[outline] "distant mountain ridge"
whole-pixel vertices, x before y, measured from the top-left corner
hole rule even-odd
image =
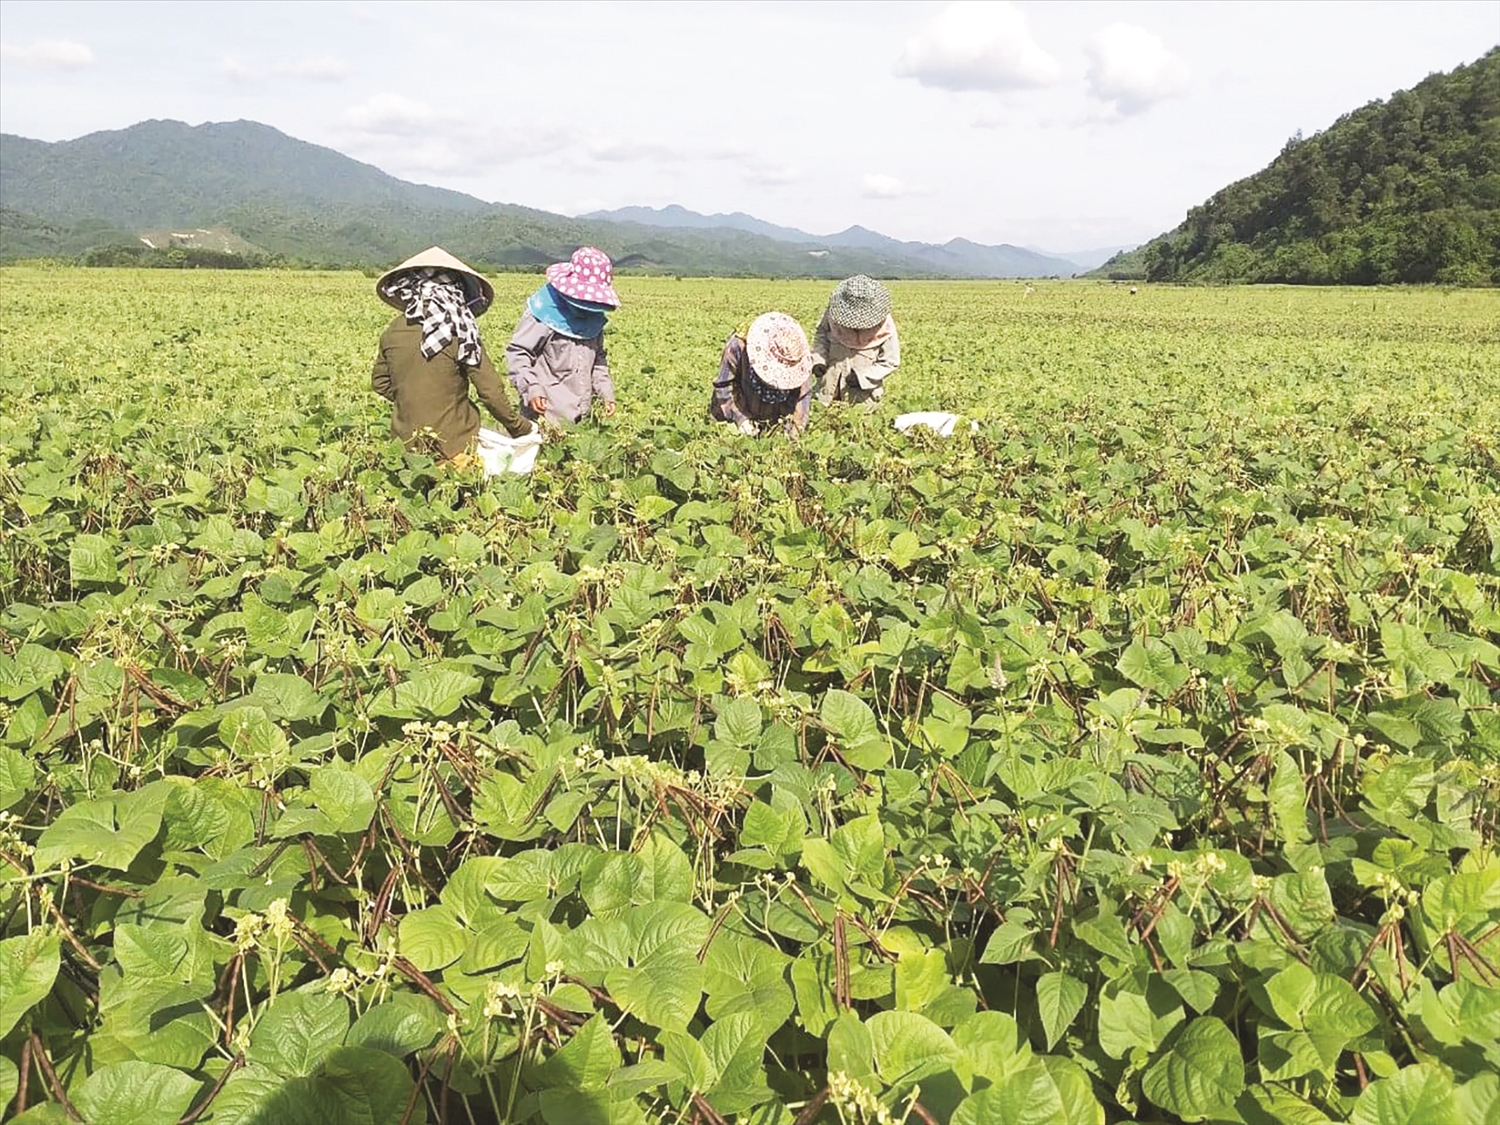
[[[861,272],[886,277],[1071,275],[1075,265],[1015,248],[904,243],[855,227],[824,240],[744,215],[700,216],[680,208],[657,212],[642,207],[615,219],[573,218],[515,205],[490,203],[463,193],[405,181],[364,163],[250,120],[190,126],[177,121],[154,120],[56,143],[0,134],[0,260],[45,256],[79,257],[106,247],[133,251],[211,248],[227,253],[255,251],[321,265],[384,265],[437,242],[469,260],[501,268],[531,268],[564,258],[579,244],[598,244],[625,270],[730,276],[805,276],[835,278]]]
[[[907,258],[937,272],[957,276],[1002,278],[1009,277],[1069,276],[1097,265],[1098,261],[1085,264],[1059,256],[1007,244],[988,246],[957,237],[944,244],[899,241],[856,224],[836,234],[819,235],[766,222],[742,212],[702,214],[674,204],[658,209],[637,206],[588,213],[580,218],[604,221],[625,221],[673,229],[733,229],[759,234],[779,241],[833,248],[864,249]]]

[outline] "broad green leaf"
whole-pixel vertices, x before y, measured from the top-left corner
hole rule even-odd
[[[248,1061],[265,1066],[286,1078],[309,1076],[342,1043],[351,1021],[348,1002],[339,996],[323,993],[283,993],[275,999],[256,1024],[247,1056]]]
[[[1141,1083],[1145,1094],[1154,1104],[1189,1121],[1200,1121],[1227,1114],[1245,1087],[1244,1068],[1237,1039],[1227,1026],[1215,1016],[1194,1018],[1146,1072]]]
[[[0,1037],[7,1035],[28,1011],[46,997],[51,991],[60,967],[60,937],[38,930],[29,934],[0,941]]]
[[[1448,1070],[1434,1063],[1423,1063],[1402,1068],[1396,1075],[1373,1082],[1361,1093],[1354,1105],[1350,1119],[1351,1125],[1475,1125],[1460,1116],[1459,1101],[1452,1077]]]
[[[739,698],[728,701],[720,710],[714,725],[715,737],[733,745],[741,747],[751,747],[759,737],[762,729],[762,714],[759,704],[750,699]]]
[[[170,1067],[144,1062],[132,1061],[104,1067],[91,1073],[74,1094],[73,1101],[90,1125],[174,1125],[179,1118],[185,1115],[199,1088],[199,1083],[189,1075]]]
[[[1049,1051],[1057,1043],[1079,1012],[1088,996],[1088,987],[1081,981],[1067,973],[1053,972],[1045,974],[1038,979],[1036,986],[1036,999]]]
[[[362,832],[368,828],[375,811],[375,795],[368,781],[351,771],[324,767],[314,771],[309,785],[317,807],[329,817],[340,833]]]
[[[877,1072],[888,1085],[910,1085],[952,1067],[958,1059],[960,1052],[950,1036],[924,1016],[909,1012],[884,1011],[874,1014],[867,1023]]]
[[[104,536],[93,534],[81,534],[74,538],[69,550],[69,578],[74,585],[95,585],[110,584],[119,580],[114,547]]]
[[[839,689],[831,689],[824,695],[819,717],[836,741],[840,754],[849,765],[859,769],[877,769],[889,763],[891,756],[891,745],[881,732],[873,712],[867,704],[856,695]]]
[[[438,667],[419,671],[410,678],[381,693],[371,708],[371,715],[401,718],[442,718],[454,713],[466,698],[477,693],[483,682],[477,677],[449,668]]]
[[[557,1088],[591,1090],[603,1089],[611,1073],[621,1065],[621,1056],[608,1023],[601,1015],[596,1015],[574,1033],[562,1047],[532,1072],[531,1081],[543,1088]]]
[[[400,1059],[431,1046],[444,1031],[444,1019],[435,1002],[424,996],[396,992],[388,1000],[375,1005],[359,1016],[344,1038],[344,1045],[383,1051]]]
[[[696,1013],[703,994],[703,968],[691,954],[659,954],[644,966],[611,970],[605,977],[606,989],[623,1009],[646,1023],[665,1030],[684,1030]]]
[[[430,972],[444,968],[456,961],[463,955],[467,939],[466,931],[455,910],[447,904],[410,912],[402,918],[398,926],[398,949],[415,967],[424,972]]]
[[[37,841],[34,862],[38,869],[46,869],[64,860],[75,860],[123,871],[128,868],[143,848],[155,838],[161,826],[163,807],[170,792],[166,783],[159,782],[140,790],[74,804],[65,809],[43,832]]]
[[[240,1120],[246,1125],[275,1122],[279,1125],[397,1125],[404,1121],[421,1125],[427,1120],[425,1106],[420,1098],[413,1099],[414,1082],[406,1064],[386,1052],[357,1047],[338,1047],[335,1041],[326,1045],[327,1055],[310,1075],[290,1079],[257,1100],[254,1111]],[[408,1118],[408,1106],[414,1107]]]

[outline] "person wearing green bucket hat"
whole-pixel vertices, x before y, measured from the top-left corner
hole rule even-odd
[[[868,410],[874,410],[882,398],[885,380],[900,364],[899,336],[890,313],[890,293],[879,281],[861,274],[842,281],[834,290],[814,336],[812,368],[815,380],[815,397],[825,407],[837,401],[864,406]]]

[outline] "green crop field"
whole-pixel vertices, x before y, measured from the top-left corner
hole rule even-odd
[[[734,325],[773,306],[815,325],[827,284],[626,278],[608,339],[622,410],[545,447],[534,476],[486,482],[394,444],[367,378],[386,310],[360,275],[7,269],[0,273],[0,1109],[28,1123],[755,1123],[1473,1125],[1500,1116],[1500,293],[1480,291],[1127,288],[1077,283],[894,284],[904,356],[881,415],[818,411],[801,442],[733,436],[703,419],[719,348]],[[956,409],[979,423],[950,440],[893,432],[893,414]],[[506,276],[482,327],[498,352],[536,278]]]

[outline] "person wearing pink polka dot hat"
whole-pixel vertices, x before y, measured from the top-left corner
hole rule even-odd
[[[521,399],[523,412],[530,418],[548,417],[556,421],[576,423],[588,415],[596,397],[601,400],[606,417],[615,414],[616,404],[603,336],[608,314],[621,305],[612,283],[612,262],[605,253],[591,246],[577,249],[568,262],[551,265],[546,272],[546,283],[530,296],[506,351],[507,372]]]

